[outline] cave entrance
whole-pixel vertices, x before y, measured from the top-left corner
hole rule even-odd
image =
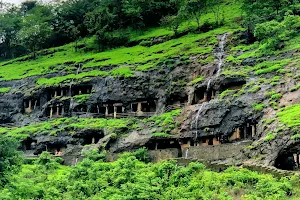
[[[93,113],[97,114],[101,116],[105,116],[106,108],[97,104],[95,104],[91,106],[91,113]]]
[[[63,116],[65,112],[64,105],[61,103],[56,103],[58,104],[50,105],[50,107],[48,109],[47,114],[50,114],[47,116],[50,116],[50,118],[55,117],[59,117]]]
[[[22,147],[23,151],[27,151],[34,150],[36,148],[37,140],[35,140],[31,138],[28,138],[22,142]]]
[[[291,153],[287,154],[283,154],[277,157],[277,158],[275,162],[275,167],[279,169],[286,170],[297,170],[295,169],[299,168],[299,156],[300,152],[297,154],[298,153],[294,154]]]
[[[81,137],[81,143],[82,145],[86,145],[97,144],[100,140],[101,139],[104,137],[104,133],[102,132],[94,131],[90,131],[85,133],[84,133],[79,136],[80,139]]]
[[[212,89],[208,90],[206,89],[208,88],[200,88],[196,90],[195,89],[194,96],[192,103],[194,106],[194,104],[198,104],[202,103],[207,102],[215,98],[216,94],[216,91]]]
[[[173,149],[178,149],[178,157],[180,157],[182,156],[182,152],[180,143],[175,139],[152,139],[145,145],[148,150],[156,150]]]
[[[206,101],[205,97],[206,95],[206,88],[200,88],[196,90],[195,89],[194,96],[192,104],[197,104],[202,103]]]
[[[49,102],[50,100],[59,96],[61,97],[65,96],[69,96],[69,88],[67,87],[59,87],[57,88],[48,90],[48,95],[47,95],[48,97],[47,98]]]
[[[74,108],[74,112],[79,113],[86,113],[87,111],[87,105],[79,105]]]
[[[226,90],[239,90],[243,88],[243,87],[246,83],[246,81],[242,80],[240,81],[231,82],[226,84],[225,84],[221,87],[221,91],[220,91],[221,93]]]
[[[72,96],[87,94],[91,94],[92,90],[92,87],[94,86],[88,85],[84,86],[74,86],[71,93]]]
[[[252,139],[256,136],[256,124],[254,123],[246,123],[246,124],[234,129],[232,134],[229,139],[231,141],[241,140]]]
[[[286,170],[300,170],[300,142],[296,142],[284,148],[280,151],[276,159],[275,160],[275,164],[274,166],[279,169]]]
[[[44,147],[46,148],[45,150],[49,153],[56,156],[62,156],[65,151],[67,147],[65,144],[55,143],[51,144],[48,144]]]
[[[131,103],[131,112],[136,113],[139,115],[143,115],[143,113],[152,113],[156,112],[156,105],[154,101],[144,101],[140,102],[137,102]]]
[[[98,143],[101,138],[103,138],[103,135],[97,134],[93,134],[86,136],[84,139],[83,145],[96,144]]]
[[[169,111],[174,109],[178,109],[185,105],[188,101],[188,96],[183,97],[177,96],[176,97],[172,97],[167,100],[167,110],[165,111]]]
[[[40,106],[40,99],[27,99],[23,101],[24,107],[25,114],[26,113],[30,113],[34,110],[39,108]]]
[[[211,135],[209,136],[205,136],[201,137],[199,142],[199,146],[209,146],[218,145],[222,143],[219,141],[221,141],[219,136],[215,136]]]

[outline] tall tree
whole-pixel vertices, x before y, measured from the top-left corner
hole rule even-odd
[[[0,186],[3,186],[7,181],[7,176],[8,176],[16,172],[19,168],[22,163],[22,158],[20,152],[17,151],[19,144],[14,138],[9,137],[2,135],[0,135]]]
[[[200,29],[200,22],[201,16],[205,11],[206,13],[207,8],[207,4],[208,0],[186,0],[182,7],[181,8],[179,12],[181,15],[185,15],[188,18],[192,18],[197,24],[197,28]]]

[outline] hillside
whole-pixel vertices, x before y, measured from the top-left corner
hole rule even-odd
[[[10,143],[15,149],[0,157],[11,156],[8,168],[17,173],[4,175],[0,180],[3,189],[0,193],[1,199],[293,199],[299,199],[299,188],[300,142],[300,17],[299,2],[274,4],[261,1],[256,3],[245,1],[212,1],[203,6],[196,0],[162,2],[158,11],[144,4],[134,12],[124,4],[123,12],[134,18],[127,18],[118,12],[107,16],[114,16],[119,23],[119,27],[112,23],[102,27],[102,21],[91,21],[104,12],[116,12],[108,9],[90,11],[91,7],[82,1],[82,11],[86,19],[67,26],[76,28],[79,37],[63,37],[55,26],[52,31],[58,31],[46,40],[40,40],[41,45],[32,49],[27,42],[7,47],[5,42],[1,42],[0,61],[0,142],[5,150],[6,137],[22,144]],[[25,15],[25,26],[20,29],[20,34],[26,35],[26,21],[56,9],[40,4],[35,4],[37,11]],[[58,23],[54,17],[66,17],[64,12],[78,8],[68,1],[60,4],[63,11],[56,11],[51,22],[47,16],[41,26]],[[24,152],[24,165],[21,157],[12,155],[16,149]],[[137,18],[131,15],[139,10],[143,17]],[[220,172],[209,171],[199,161]],[[133,22],[143,23],[145,28],[137,28]],[[250,171],[244,168],[273,174],[274,176]],[[161,19],[154,19],[154,10]],[[6,30],[0,22],[0,31]],[[81,27],[87,22],[87,30]],[[150,16],[147,9],[153,9]],[[182,161],[186,167],[180,167]],[[62,46],[60,40],[66,41]]]

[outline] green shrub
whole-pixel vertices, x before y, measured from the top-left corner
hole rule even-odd
[[[272,133],[267,133],[269,134],[265,137],[264,141],[269,141],[274,140],[276,136]]]
[[[294,104],[296,105],[289,106],[282,109],[281,110],[277,115],[282,123],[286,125],[291,128],[300,126],[300,104]]]
[[[0,93],[6,93],[10,91],[11,87],[7,87],[3,88],[0,88]]]
[[[262,111],[264,109],[265,105],[262,103],[260,104],[253,104],[252,107],[253,107],[255,111]]]

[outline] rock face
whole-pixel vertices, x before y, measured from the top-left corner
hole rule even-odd
[[[0,87],[11,87],[10,92],[0,94],[0,125],[6,127],[14,126],[19,127],[34,123],[46,122],[52,118],[67,117],[92,118],[149,117],[167,112],[180,107],[184,107],[182,113],[176,120],[178,126],[172,131],[173,136],[166,138],[156,138],[152,136],[154,127],[143,124],[141,129],[130,131],[120,137],[114,137],[115,133],[104,128],[92,129],[84,129],[79,132],[70,134],[71,130],[64,130],[58,135],[36,135],[32,132],[29,137],[22,142],[25,153],[28,157],[37,155],[44,151],[49,151],[55,155],[64,157],[66,164],[74,164],[82,159],[82,153],[85,149],[100,148],[115,154],[126,151],[131,151],[144,146],[151,150],[150,154],[154,161],[181,156],[185,157],[187,150],[193,158],[209,160],[224,160],[235,157],[227,162],[236,163],[263,155],[263,164],[281,167],[286,160],[282,159],[285,155],[290,155],[294,152],[300,151],[297,147],[298,143],[290,139],[288,133],[268,143],[260,142],[265,136],[265,128],[262,122],[262,118],[277,114],[253,110],[253,105],[266,99],[266,93],[270,91],[270,86],[266,85],[261,86],[258,91],[243,93],[246,84],[255,83],[260,80],[256,77],[251,77],[233,74],[227,75],[220,73],[229,65],[226,61],[227,45],[231,36],[227,33],[216,36],[219,41],[213,53],[215,60],[205,64],[198,64],[197,59],[206,60],[210,55],[191,56],[188,61],[181,58],[174,58],[171,63],[166,62],[160,64],[159,69],[143,72],[137,72],[131,77],[92,77],[81,82],[73,82],[62,84],[58,86],[37,86],[36,81],[39,77],[26,78],[20,81],[0,81]],[[277,91],[285,91],[279,105],[281,107],[299,103],[299,92],[289,92],[294,83],[288,82],[277,87]],[[254,58],[246,58],[240,65],[255,66],[258,61]],[[63,73],[55,73],[42,76],[48,78],[65,75]],[[197,82],[192,82],[200,76],[204,79]],[[240,145],[236,145],[242,140],[249,141]],[[249,144],[254,140],[259,145],[254,145]],[[109,70],[114,66],[110,66],[101,70]],[[162,41],[153,41],[154,44]]]

